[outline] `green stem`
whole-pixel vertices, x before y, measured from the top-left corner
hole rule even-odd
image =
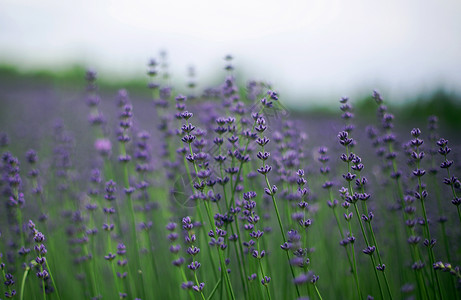
[[[337,207],[332,207],[333,212],[336,222],[338,226],[339,231],[342,241],[344,238],[344,232],[337,213],[336,208]],[[351,269],[353,269],[353,267],[349,252],[348,251],[346,246],[345,248],[346,252]],[[333,202],[333,196],[331,190],[331,188],[328,188],[329,196],[331,202]]]
[[[51,270],[51,269],[48,263],[48,261],[46,258],[45,263],[48,270],[48,272],[50,276],[51,280],[56,292],[56,294],[59,300],[61,299],[60,296],[58,289],[53,276]]]
[[[45,279],[43,276],[41,280],[42,282],[42,289],[43,299],[46,300],[46,296],[45,283]],[[44,269],[42,263],[40,266],[40,272],[44,273],[43,272]],[[41,258],[41,254],[39,254],[39,258]]]
[[[245,292],[245,298],[247,297],[248,289],[245,279],[246,274],[244,268],[244,260],[242,244],[240,239],[240,235],[238,222],[238,218],[235,218],[235,223],[237,234],[238,246],[234,243],[235,250],[237,259],[242,286]],[[230,211],[230,203],[228,203],[228,199],[226,190],[226,186],[224,183],[223,188],[224,198],[227,210]],[[224,178],[223,165],[219,162],[221,178]],[[234,230],[232,224],[230,224],[231,233],[234,235]],[[232,185],[232,175],[231,177],[230,188],[231,192],[233,190]],[[219,155],[221,155],[221,145],[219,145],[218,150]],[[238,176],[236,180],[236,186],[238,182]],[[232,158],[232,167],[234,160]]]
[[[197,276],[196,272],[194,270],[194,276],[196,283],[197,287],[198,287],[200,286]],[[205,300],[205,297],[202,291],[200,291],[201,296],[203,300]]]
[[[133,239],[133,243],[135,247],[134,255],[135,259],[135,277],[140,276],[140,280],[136,280],[137,286],[141,285],[141,290],[142,298],[145,298],[146,296],[144,281],[144,275],[141,269],[141,264],[139,254],[139,249],[137,232],[136,227],[136,218],[133,206],[133,202],[131,198],[130,194],[127,194],[127,199],[129,211],[131,219],[131,235]],[[130,188],[129,179],[129,174],[128,169],[127,162],[123,162],[123,171],[124,185],[126,189]],[[126,150],[126,146],[123,142],[120,144],[121,148],[121,155],[125,157],[127,153]],[[125,128],[123,131],[124,135],[126,130]]]
[[[30,267],[28,266],[26,266],[26,269],[25,269],[21,283],[20,294],[20,300],[23,300],[24,298],[24,290],[26,279],[30,270]]]
[[[17,207],[17,220],[20,233],[21,241],[21,246],[24,246],[25,248],[25,239],[23,229],[23,221],[21,209],[20,207]],[[14,188],[13,193],[15,197],[15,199],[18,199],[19,195],[19,192],[18,188]]]
[[[404,225],[408,219],[407,215],[405,212],[406,204],[404,200],[403,190],[401,180],[400,182],[400,177],[396,177],[395,182],[397,187],[397,191],[399,199],[399,204],[401,204],[403,209],[403,213],[402,213]],[[420,293],[420,298],[424,298],[421,295],[421,290],[425,291],[424,295],[427,300],[429,297],[427,289],[421,274],[418,270],[414,270],[416,280],[418,287],[418,293]],[[409,245],[410,249],[410,253],[414,262],[421,259],[421,255],[419,251],[419,248]],[[405,225],[406,230],[407,232],[407,236],[414,236],[415,234],[414,229],[409,227]],[[392,167],[394,172],[398,172],[396,161],[394,157],[392,160]],[[388,145],[389,154],[393,152],[393,148],[391,142]]]
[[[264,270],[261,262],[261,258],[259,257],[257,258],[261,273],[262,278],[264,281],[265,275]],[[265,288],[268,299],[271,300],[271,295],[268,287],[268,283],[264,283]],[[257,243],[258,253],[260,253],[259,238]]]
[[[224,259],[220,250],[218,246],[217,250],[219,257],[221,265],[221,272],[224,272],[224,274],[228,287],[228,291],[230,294],[230,298],[235,300],[235,298],[231,282],[230,281],[229,276],[226,269]],[[208,218],[211,226],[211,224],[213,224],[211,213],[211,208],[209,207],[209,203],[205,201],[204,204],[206,208]]]
[[[361,230],[363,236],[367,246],[369,247],[370,245],[365,232],[362,222],[361,223],[359,212],[356,203],[353,204],[357,215],[357,218],[359,222]],[[373,267],[372,265],[375,275],[377,281],[381,296],[382,299],[384,299],[384,295],[382,289],[378,274],[377,275],[376,265],[373,256],[373,254],[371,254],[370,257],[372,261]]]
[[[109,260],[109,261],[113,276],[116,287],[117,293],[121,292],[119,284],[114,265],[112,260]],[[107,233],[107,242],[108,252],[111,253],[112,253],[112,244],[110,232],[109,230]],[[107,223],[110,227],[110,219],[108,214],[107,217]]]
[[[323,298],[322,298],[320,293],[318,289],[316,284],[314,284],[314,288],[316,292],[316,293],[320,300],[323,300]]]
[[[181,272],[181,274],[183,278],[183,279],[186,283],[188,280],[185,274],[184,269],[180,268]],[[193,292],[189,289],[189,291],[188,289],[189,295],[192,300],[195,299]]]
[[[283,243],[287,241],[282,224],[280,215],[276,201],[276,200],[273,194],[271,196],[274,207],[276,214],[280,230],[282,235],[283,241]],[[288,251],[285,251],[290,268],[291,273],[293,278],[295,278],[295,275],[293,267],[290,262],[290,259]],[[271,188],[267,175],[265,175],[265,179],[267,186],[268,189],[272,189]],[[298,297],[300,297],[300,293],[299,289],[297,285],[295,285]]]
[[[363,299],[362,294],[360,287],[357,270],[357,266],[356,262],[355,251],[354,242],[352,242],[351,244],[350,242],[352,255],[353,263],[353,267],[352,269],[354,276],[356,284],[356,288],[358,293],[359,299]],[[347,221],[350,236],[352,236],[352,226],[350,220]],[[349,213],[349,209],[347,207],[346,212],[347,215]]]
[[[183,162],[186,169],[186,173],[187,173],[191,189],[194,190],[193,181],[190,170],[185,157],[183,157]],[[213,273],[215,278],[217,278],[215,262],[212,256],[212,252],[208,250],[209,251],[207,251],[209,259],[211,262]],[[196,211],[199,218],[200,223],[204,225],[204,220],[201,212],[201,208],[199,204]],[[207,232],[206,231],[205,226],[201,226],[201,228],[202,232],[205,237],[207,236]]]
[[[457,198],[457,194],[454,188],[454,186],[453,184],[449,185],[451,186],[452,193],[454,198],[456,199]],[[458,215],[460,223],[461,223],[461,209],[459,204],[457,207],[457,209]],[[450,172],[448,167],[447,169],[447,173],[449,180],[451,177]],[[447,156],[445,153],[444,158],[445,156],[445,160],[447,160]]]
[[[215,293],[218,287],[221,283],[221,279],[219,279],[215,285],[209,296],[208,296],[207,300],[211,300]]]
[[[431,243],[431,236],[427,216],[424,200],[422,193],[423,192],[421,178],[422,177],[418,176],[418,190],[420,197],[420,201],[423,213],[425,224],[424,223],[425,238]],[[441,291],[441,288],[439,280],[438,275],[432,267],[435,261],[434,254],[431,244],[427,246],[430,262],[430,271],[432,279],[433,284],[437,286],[437,290],[441,300],[443,299],[443,295]],[[416,160],[416,167],[419,171],[420,165],[419,160]],[[416,153],[419,154],[419,148],[420,147],[416,146]],[[435,294],[435,289],[433,293]],[[436,299],[436,295],[434,295]]]
[[[383,265],[379,249],[375,236],[372,225],[371,224],[371,219],[370,222],[367,222],[368,228],[369,226],[369,231],[371,235],[373,242],[376,248],[376,252],[378,259],[378,261],[381,266]],[[386,274],[384,269],[380,272],[382,272],[385,282],[387,291],[391,300],[393,298],[392,295]],[[363,201],[366,215],[368,215],[368,209],[365,201]]]
[[[229,276],[226,270],[225,263],[219,248],[217,248],[217,250],[219,257],[221,265],[221,272],[224,272],[226,281],[229,289],[228,288],[228,293],[230,293],[230,295],[231,299],[235,299],[234,293],[232,287],[232,285],[230,281]],[[214,231],[213,228],[213,221],[211,209],[208,202],[204,200],[204,203],[207,213],[210,228]],[[194,160],[193,164],[195,173],[198,174],[198,168],[196,163]],[[193,152],[191,144],[189,142],[189,151],[192,156]]]
[[[88,271],[91,282],[91,285],[93,296],[97,296],[97,291],[96,284],[94,276],[94,266],[92,261],[89,261],[85,263],[89,265],[88,266],[90,270]],[[89,257],[89,252],[87,243],[83,245],[84,252],[87,257]],[[90,259],[92,260],[95,258],[93,257]]]
[[[353,203],[361,231],[367,247],[370,247],[370,244],[366,234],[365,229],[361,220],[360,214],[356,202]],[[376,267],[376,264],[372,253],[370,256],[373,266],[374,273],[377,281],[381,296],[382,299],[384,299],[384,295],[379,278]],[[349,191],[351,198],[354,194],[354,191],[351,184],[351,181],[348,181]],[[368,212],[366,208],[366,204],[363,200],[362,204],[365,211],[366,215],[368,215]],[[350,172],[351,170],[350,162],[348,160],[347,165],[347,172]],[[346,151],[348,158],[350,153],[349,149],[349,146],[346,146]],[[391,295],[389,286],[387,284],[387,286],[391,300],[392,299],[392,295]],[[376,252],[379,252],[379,248],[375,242]],[[369,224],[369,226],[372,233],[372,231],[371,224]],[[362,185],[362,193],[364,192],[363,187]],[[360,174],[359,176],[359,182],[360,180]]]
[[[141,269],[141,264],[139,254],[138,236],[136,228],[136,220],[133,206],[133,202],[130,195],[128,193],[127,198],[128,203],[129,201],[129,207],[131,218],[131,235],[133,239],[133,243],[135,247],[134,251],[135,263],[135,277],[141,277],[140,279],[135,282],[138,282],[138,286],[141,285],[141,292],[143,296],[144,299],[146,294],[145,292],[144,279],[144,275]]]

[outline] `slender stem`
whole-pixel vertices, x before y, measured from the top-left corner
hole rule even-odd
[[[197,276],[196,272],[194,270],[194,276],[197,287],[201,287],[200,286]],[[200,291],[201,296],[203,300],[205,300],[205,297],[202,291]]]
[[[21,246],[24,246],[25,248],[25,239],[23,227],[23,220],[22,215],[21,208],[22,207],[18,206],[16,208],[16,220],[18,224],[18,228],[20,232],[21,242]],[[18,200],[19,196],[19,189],[20,188],[17,187],[13,188],[13,195],[16,200]]]
[[[48,270],[48,272],[50,276],[51,280],[56,292],[56,294],[59,300],[61,299],[60,296],[58,289],[53,276],[52,273],[51,269],[48,263],[48,261],[46,258],[45,263]]]
[[[226,281],[228,285],[228,293],[230,293],[230,298],[235,299],[234,293],[232,287],[232,285],[230,281],[229,276],[226,270],[225,265],[224,258],[223,258],[219,248],[217,248],[217,250],[219,257],[221,265],[221,272],[224,272]],[[209,222],[209,227],[210,225],[211,230],[216,231],[214,230],[213,229],[213,221],[211,209],[208,202],[204,200],[204,204],[206,209]],[[193,164],[195,173],[198,174],[198,168],[196,163],[194,160]],[[189,142],[189,150],[191,155],[193,155],[193,152],[191,144]]]
[[[443,206],[441,201],[440,188],[436,179],[435,174],[431,174],[431,179],[430,181],[434,183],[434,189],[436,193],[436,197],[439,215],[443,217]],[[445,253],[448,261],[452,261],[449,249],[448,242],[448,237],[446,231],[445,224],[446,223],[441,221],[440,224],[443,241],[445,250]],[[431,160],[433,163],[433,156]]]
[[[146,231],[146,235],[149,243],[149,250],[151,253],[153,267],[157,285],[160,286],[160,279],[158,273],[158,269],[156,261],[157,259],[155,256],[153,249],[153,244],[152,239],[148,231]]]
[[[185,157],[184,156],[183,161],[183,162],[185,166],[187,175],[188,175],[189,183],[192,190],[194,190],[193,181],[189,166],[188,165]],[[212,256],[212,252],[211,251],[207,251],[209,258],[211,262],[213,273],[215,278],[217,277],[216,270],[216,268],[214,260]],[[202,225],[203,223],[204,225],[204,220],[201,212],[201,208],[198,204],[196,211],[200,221]],[[201,226],[201,229],[204,236],[208,236],[206,231],[205,226]]]
[[[144,275],[141,268],[141,263],[139,255],[139,251],[138,238],[136,227],[136,218],[133,205],[133,202],[129,193],[127,193],[127,199],[129,211],[131,219],[131,236],[133,240],[133,243],[135,247],[134,251],[135,263],[135,277],[140,277],[140,280],[136,280],[136,284],[141,286],[141,290],[142,298],[146,298],[146,294],[144,282]],[[123,171],[124,185],[126,189],[130,188],[128,169],[127,162],[122,162],[123,166]],[[121,151],[121,155],[125,157],[127,153],[126,150],[126,146],[124,142],[120,143]],[[123,133],[124,135],[127,129],[123,129]]]
[[[133,243],[135,247],[134,251],[135,263],[135,276],[141,276],[140,280],[135,281],[138,282],[141,286],[141,292],[143,296],[144,299],[145,297],[144,275],[141,268],[141,264],[139,254],[138,236],[136,228],[136,220],[133,206],[133,202],[130,195],[128,193],[127,195],[127,200],[129,203],[129,207],[131,218],[131,235],[133,239]]]
[[[400,177],[396,177],[395,182],[397,187],[397,191],[399,199],[399,203],[403,208],[402,217],[405,225],[408,220],[408,216],[405,212],[406,204],[404,200],[404,197],[402,185]],[[422,298],[421,294],[421,290],[424,290],[426,292],[424,294],[426,299],[429,298],[428,292],[425,285],[423,280],[422,275],[419,271],[415,269],[414,272],[416,280],[418,287],[418,293],[420,293],[420,298]],[[409,245],[412,258],[414,262],[421,259],[421,255],[419,251],[419,248]],[[409,228],[406,224],[405,227],[407,232],[407,236],[415,236],[414,227]],[[395,174],[398,170],[396,160],[394,157],[392,160],[392,167]],[[388,143],[388,147],[389,153],[392,153],[393,151],[392,143]]]
[[[342,240],[343,238],[344,240],[344,232],[337,213],[335,205],[334,207],[333,205],[332,209],[336,222],[338,226],[339,232]],[[334,201],[333,196],[331,189],[331,187],[328,187],[328,192],[330,201],[332,202]],[[345,247],[346,252],[350,266],[352,269],[352,264],[349,252],[347,251],[347,247]]]
[[[221,281],[222,282],[220,278],[216,283],[213,289],[207,299],[207,300],[211,300],[213,297],[219,285],[221,285]]]
[[[457,194],[454,188],[454,184],[449,185],[451,186],[452,193],[454,198],[457,199]],[[460,223],[461,223],[461,210],[460,205],[457,205],[457,210]],[[451,177],[450,171],[448,166],[447,171],[448,179],[452,178]],[[445,160],[447,160],[447,156],[445,153],[444,158],[445,156]]]
[[[248,291],[248,288],[246,284],[245,277],[246,275],[244,267],[244,262],[243,249],[240,234],[239,226],[238,222],[238,218],[234,218],[236,219],[234,220],[237,233],[237,242],[239,247],[235,246],[236,254],[237,258],[237,262],[239,265],[240,274],[243,287],[246,292]],[[231,233],[234,234],[234,231],[232,225],[230,223]],[[240,259],[240,255],[242,256]],[[246,294],[245,297],[246,299]]]
[[[270,194],[274,207],[276,213],[277,219],[282,236],[283,240],[283,243],[287,241],[283,226],[280,215],[276,200],[273,192],[270,193]],[[296,277],[295,274],[293,267],[290,262],[290,259],[288,251],[285,251],[290,269],[293,280]],[[272,187],[270,183],[266,172],[264,176],[267,188],[270,192],[272,189]],[[300,293],[299,289],[297,285],[295,285],[297,296],[300,297]],[[265,160],[262,160],[262,167],[264,168],[266,165]],[[262,152],[264,152],[264,145],[261,145]],[[261,136],[262,138],[263,134],[261,131]],[[256,121],[255,119],[255,123],[256,125]]]
[[[244,162],[244,160],[243,159],[240,163],[236,178],[236,183],[233,189],[231,186],[231,199],[230,206],[233,206],[234,201],[235,197],[236,187],[237,189],[237,184],[239,180],[241,172]],[[243,154],[244,155],[246,154],[250,143],[250,138],[248,138],[245,147]],[[254,122],[252,126],[252,129],[254,129],[257,123],[257,120],[254,120]],[[259,114],[261,111],[260,109]]]
[[[21,209],[18,206],[17,211],[17,215],[18,221],[17,219],[19,229],[20,231],[22,246],[25,246],[25,241],[23,229],[23,221]]]
[[[117,293],[121,292],[119,284],[114,265],[112,260],[109,260],[109,261],[113,276],[117,291]],[[109,230],[107,233],[107,242],[108,252],[111,253],[112,253],[112,244],[110,232]],[[110,227],[110,218],[108,214],[107,217],[107,223]]]
[[[187,282],[188,280],[186,276],[183,268],[179,268],[181,271],[181,275],[184,281]],[[194,295],[190,289],[188,290],[189,294],[189,295],[192,300],[195,299]]]
[[[382,265],[381,257],[379,251],[379,247],[377,243],[371,223],[370,219],[368,223],[368,231],[372,238],[375,247],[378,260],[380,265]],[[367,246],[370,247],[370,244],[364,229],[360,216],[358,208],[356,203],[354,203],[354,206],[360,226],[361,230],[363,236]],[[384,299],[383,293],[373,256],[372,253],[370,256],[372,260],[374,272],[376,277],[381,294],[382,298]],[[392,299],[392,295],[388,281],[384,270],[382,271],[386,286],[390,299]],[[365,201],[363,201],[362,206],[365,214],[368,216],[368,209]],[[350,181],[348,181],[350,193],[351,196],[353,196],[354,192]],[[349,155],[349,146],[346,146],[347,157]],[[361,182],[361,176],[359,172],[358,178],[359,182]],[[364,193],[364,188],[361,184],[361,192]],[[348,161],[348,167],[347,171],[349,172],[350,168],[350,164]]]
[[[378,259],[379,264],[382,266],[384,266],[383,265],[380,254],[379,255],[378,247],[374,233],[373,229],[370,223],[368,223],[369,229],[369,230],[371,233],[372,238],[373,242],[376,247],[376,252]],[[386,274],[385,270],[384,269],[380,272],[382,272],[385,282],[387,291],[389,295],[390,299],[394,298],[392,296],[392,294],[390,288],[390,287]]]
[[[244,268],[244,260],[242,244],[240,239],[240,235],[238,222],[238,218],[235,218],[234,222],[236,227],[238,243],[238,247],[234,242],[234,244],[237,260],[239,267],[239,271],[242,284],[245,291],[245,298],[247,297],[248,289],[245,279],[246,274]],[[226,189],[226,185],[224,183],[223,188],[224,198],[227,210],[230,211]],[[220,169],[221,178],[224,178],[223,167],[222,163],[219,163]],[[231,222],[230,227],[232,235],[234,235],[234,230]],[[218,150],[219,155],[221,155],[221,145],[219,145]],[[231,175],[230,189],[233,190],[232,185],[232,177]],[[238,182],[238,178],[237,177],[235,184],[236,186]],[[232,158],[232,167],[234,160]]]
[[[353,261],[353,271],[352,269],[355,278],[356,286],[359,298],[359,299],[363,299],[362,293],[360,288],[358,275],[357,270],[357,265],[356,260],[354,243],[351,243],[351,249]],[[351,229],[351,225],[348,221],[350,233],[352,233]]]
[[[341,223],[340,222],[335,206],[332,207],[332,208],[335,219],[338,226],[339,232],[342,240],[345,238]],[[347,247],[344,247],[344,248],[346,252],[349,264],[352,271],[352,272],[356,272],[354,270],[354,266],[352,261],[348,250]],[[329,198],[332,203],[334,201],[331,189],[331,187],[329,187],[328,190]],[[356,286],[358,283],[358,281],[356,281]],[[359,290],[360,290],[358,287],[356,288]]]
[[[28,266],[26,266],[26,269],[25,269],[21,283],[20,294],[20,300],[23,300],[24,298],[24,290],[26,279],[30,270],[30,267]]]
[[[261,257],[259,257],[257,258],[261,273],[262,279],[263,280],[265,279],[265,275],[261,260]],[[266,283],[264,284],[268,299],[271,300],[271,295],[268,287],[268,283]],[[261,253],[260,249],[259,240],[259,238],[257,242],[258,253]]]
[[[357,271],[357,266],[356,262],[354,242],[352,242],[351,245],[353,258],[354,268],[354,273],[356,281],[356,285],[360,299],[363,299],[359,284],[358,276]],[[348,220],[349,234],[352,235],[352,226],[350,220]],[[346,173],[347,172],[349,172],[350,168],[350,163],[348,160],[347,165]],[[347,145],[346,148],[347,157],[349,157],[349,149]],[[349,183],[349,189],[353,194],[352,189],[350,182]],[[347,207],[346,212],[347,214],[349,211]],[[358,214],[357,217],[358,218],[359,218]]]
[[[274,195],[271,195],[272,200],[276,214],[279,226],[282,236],[284,242],[288,241],[287,240],[285,235],[278,208]],[[293,267],[290,262],[290,259],[288,251],[285,251],[289,264],[291,272],[293,278],[295,278],[295,275]],[[270,190],[271,187],[268,180],[267,176],[265,176],[267,186]],[[299,298],[300,294],[299,289],[297,285],[295,285],[298,296]]]
[[[458,215],[460,223],[461,223],[461,207],[458,205],[457,207]]]
[[[93,295],[93,298],[98,293],[96,290],[96,284],[94,276],[94,266],[91,260],[88,262],[84,262],[89,265],[88,266],[90,270],[88,271],[91,282],[91,287]],[[84,244],[83,247],[84,252],[87,257],[89,257],[89,253],[88,246],[87,244]],[[91,258],[92,261],[95,258]]]
[[[43,277],[41,278],[42,284],[42,289],[43,299],[46,300],[46,296],[45,283],[45,277]],[[43,269],[43,264],[40,264],[40,272],[43,273],[44,267]],[[39,258],[41,258],[41,254],[39,252]]]
[[[314,284],[314,288],[316,292],[316,293],[320,300],[324,300],[323,299],[318,289],[316,284]]]
[[[424,220],[424,224],[425,238],[431,243],[431,236],[427,216],[424,200],[423,193],[422,185],[421,176],[418,176],[418,190],[420,197],[420,201],[423,213]],[[439,280],[438,275],[432,267],[435,261],[434,254],[431,244],[427,246],[430,262],[430,270],[433,283],[437,286],[437,290],[440,298],[443,299],[443,295],[441,291],[441,288]],[[420,164],[419,160],[416,160],[416,167],[419,171]],[[416,153],[419,154],[419,148],[420,147],[416,146]],[[435,294],[435,289],[434,292]]]
[[[376,268],[376,264],[374,259],[373,254],[368,255],[370,256],[373,266],[374,273],[377,281],[381,296],[382,299],[384,299],[384,296],[379,278]],[[353,204],[357,215],[357,218],[359,222],[363,237],[364,237],[366,244],[369,248],[370,245],[366,236],[366,234],[362,223],[359,216],[359,212],[356,203]]]
[[[224,274],[226,281],[228,285],[228,292],[230,292],[230,295],[231,299],[235,299],[235,298],[231,283],[225,266],[224,259],[222,256],[222,254],[219,248],[217,248],[217,250],[221,264],[221,272],[224,272]],[[211,224],[213,224],[211,213],[211,210],[208,204],[209,203],[205,201],[204,203],[206,208],[209,221],[211,227]]]
[[[376,252],[378,259],[378,261],[381,266],[383,265],[377,241],[376,240],[372,225],[371,224],[371,219],[370,222],[367,222],[372,239],[374,244],[376,248]],[[391,300],[393,298],[392,295],[386,274],[384,269],[380,272],[382,272],[385,282],[387,291]],[[366,202],[364,200],[363,205],[364,203],[365,212],[368,216],[368,210]]]

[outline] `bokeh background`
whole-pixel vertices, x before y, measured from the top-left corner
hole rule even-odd
[[[454,0],[430,1],[377,1],[354,0],[350,1],[328,0],[296,1],[262,0],[222,2],[210,0],[188,1],[150,1],[144,0],[126,1],[104,0],[99,1],[17,0],[2,0],[0,12],[0,63],[3,71],[14,68],[22,72],[49,71],[57,75],[78,66],[95,68],[106,81],[134,79],[145,80],[146,63],[150,57],[158,57],[160,51],[166,51],[172,80],[177,87],[185,83],[189,66],[195,66],[199,86],[203,87],[222,78],[223,56],[231,53],[235,58],[234,64],[242,79],[249,78],[269,81],[277,88],[289,106],[299,108],[331,104],[344,95],[354,98],[364,97],[374,88],[379,89],[386,99],[394,103],[404,103],[443,90],[452,97],[461,91],[461,2]]]
[[[74,234],[65,232],[73,211],[78,214],[88,200],[88,179],[94,167],[102,168],[105,179],[114,178],[120,188],[132,184],[125,180],[123,165],[117,163],[120,104],[131,102],[134,110],[133,134],[145,129],[152,135],[149,141],[153,172],[149,175],[154,193],[150,199],[156,208],[154,245],[166,245],[163,230],[169,216],[170,200],[176,217],[192,214],[179,200],[169,196],[171,188],[178,186],[190,194],[180,179],[189,173],[182,167],[173,167],[176,146],[182,145],[179,139],[173,139],[176,126],[171,103],[169,109],[162,108],[162,99],[148,88],[147,62],[154,57],[159,63],[159,74],[152,80],[162,87],[173,86],[171,101],[178,93],[191,94],[188,88],[190,67],[195,69],[196,96],[209,87],[221,87],[227,75],[225,56],[231,54],[238,94],[247,101],[246,110],[254,103],[246,97],[246,82],[251,79],[269,82],[279,95],[278,105],[283,106],[282,118],[267,118],[271,140],[275,130],[292,135],[287,163],[299,158],[308,178],[315,219],[313,238],[313,246],[319,250],[312,261],[321,278],[320,287],[325,299],[352,298],[352,277],[332,283],[327,280],[349,269],[345,256],[338,255],[338,236],[331,238],[333,219],[327,215],[322,186],[324,180],[319,174],[318,147],[327,146],[330,151],[335,194],[343,178],[339,155],[345,150],[338,144],[337,135],[344,127],[338,100],[349,95],[355,117],[353,121],[360,154],[366,163],[373,198],[370,206],[377,214],[376,223],[388,257],[389,270],[406,270],[406,263],[399,261],[409,254],[402,235],[402,247],[392,247],[393,232],[405,233],[402,226],[390,213],[394,199],[401,199],[387,177],[386,161],[374,154],[381,153],[381,136],[369,138],[369,125],[381,128],[382,118],[371,95],[374,89],[380,91],[388,112],[395,115],[396,148],[406,187],[415,185],[411,178],[413,165],[408,165],[404,144],[411,138],[410,129],[421,127],[428,152],[435,144],[428,136],[449,138],[454,162],[453,174],[461,174],[461,0],[410,0],[406,1],[326,0],[245,0],[224,1],[214,0],[140,0],[126,1],[104,0],[0,0],[0,149],[9,135],[9,150],[28,168],[24,155],[30,148],[38,150],[46,197],[41,215],[50,207],[49,224],[58,228],[51,231],[49,257],[52,266],[59,266],[58,286],[64,294],[82,298],[90,292],[74,281],[75,265],[69,254],[74,245],[61,242]],[[447,215],[447,235],[453,243],[445,247],[446,252],[461,258],[456,211],[451,204],[451,190],[445,188],[437,198],[444,200],[443,205],[428,200],[432,220]],[[194,125],[209,128],[207,136],[212,137],[215,117],[228,112],[215,97],[189,97],[187,108],[194,113]],[[102,98],[99,108],[107,119],[99,129],[87,121],[96,115],[87,105],[90,90],[84,76],[88,67],[97,71],[97,94]],[[106,160],[96,154],[94,141],[103,135],[113,142],[113,154]],[[26,218],[36,219],[38,204],[26,183]],[[270,256],[269,266],[274,266],[273,283],[282,282],[287,270],[278,260],[278,256]],[[170,273],[171,259],[166,247],[159,249],[160,270]],[[159,285],[170,297],[178,292],[179,282],[167,279]],[[365,270],[361,275],[366,292],[378,292]],[[427,181],[431,194],[443,180],[440,172]],[[109,269],[102,257],[105,245],[101,242],[101,248],[94,252],[103,271]],[[431,114],[439,117],[436,134],[428,130],[428,118]],[[404,279],[395,280],[393,289],[411,293]],[[443,158],[431,156],[431,160],[425,159],[424,166],[436,166]],[[133,231],[127,245],[138,245],[133,216]],[[277,228],[270,249],[280,249]],[[116,96],[120,89],[127,89],[130,100]],[[285,204],[283,219],[290,221],[290,205]],[[112,281],[108,281],[103,294],[114,293]],[[61,158],[68,177],[58,175]],[[0,227],[6,228],[7,217],[0,217]],[[262,201],[264,188],[255,183]],[[119,197],[118,203],[131,204],[125,197]],[[285,290],[279,289],[274,299],[280,299]],[[213,269],[204,261],[204,274]],[[6,248],[5,238],[0,241],[1,250]],[[131,275],[140,274],[136,268],[131,267]],[[27,292],[39,291],[38,284]],[[408,275],[397,271],[395,277]],[[17,237],[12,229],[10,236]]]

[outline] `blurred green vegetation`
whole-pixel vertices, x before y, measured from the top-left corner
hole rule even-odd
[[[417,119],[422,120],[426,120],[429,115],[436,115],[445,126],[455,129],[461,129],[461,95],[439,88],[430,93],[422,93],[411,98],[401,103],[385,102],[390,111],[396,115],[400,120],[411,122]],[[28,83],[29,88],[43,84],[65,88],[80,89],[85,85],[84,75],[86,70],[82,65],[76,65],[65,69],[55,70],[44,70],[22,71],[13,65],[0,65],[0,84],[14,87],[19,81]],[[136,91],[136,95],[149,95],[150,93],[146,86],[147,78],[142,76],[129,79],[99,78],[98,83],[99,87],[104,90],[116,90],[122,87],[130,91]],[[309,114],[324,115],[337,114],[337,107],[333,107],[329,104],[322,105],[318,104],[304,108],[292,107],[285,103],[288,109],[292,109],[292,115],[302,115]],[[354,101],[355,109],[355,114],[360,114],[362,118],[375,118],[376,106],[371,96],[364,96]]]
[[[417,120],[427,120],[429,116],[434,115],[438,117],[441,123],[450,128],[455,129],[461,129],[461,95],[440,88],[429,93],[417,95],[402,103],[385,102],[389,109],[398,119],[411,124]],[[375,116],[377,106],[373,99],[369,96],[356,101],[355,105],[356,113],[362,116]]]
[[[33,86],[37,84],[42,84],[57,85],[67,87],[77,86],[80,88],[86,85],[84,75],[86,72],[86,68],[80,65],[75,65],[68,68],[57,70],[37,70],[23,71],[12,65],[0,65],[0,79],[3,84],[13,84],[19,79],[34,83]],[[103,78],[98,79],[98,85],[103,89],[110,89],[123,87],[130,90],[146,90],[146,93],[150,92],[146,88],[146,77],[141,77],[139,78],[135,78],[128,80],[115,79],[107,80]]]

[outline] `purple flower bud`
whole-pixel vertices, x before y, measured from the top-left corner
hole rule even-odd
[[[419,236],[410,236],[407,241],[410,244],[415,245],[419,243],[421,239]]]
[[[181,245],[171,245],[169,249],[171,253],[174,253],[175,254],[179,252],[181,248]]]
[[[181,288],[184,289],[191,289],[194,285],[192,281],[186,281],[188,282],[184,282],[181,284]]]
[[[353,141],[354,140],[348,137],[348,133],[347,131],[343,131],[338,134],[339,143],[344,146],[346,146],[350,145]]]
[[[351,174],[349,171],[347,174],[344,174],[342,175],[345,180],[350,182],[351,181],[355,179],[356,177],[356,175],[355,174]]]
[[[453,205],[458,206],[461,204],[461,199],[460,197],[456,197],[454,198],[453,198],[451,202],[452,202]]]
[[[49,276],[49,272],[48,274],[47,270],[43,270],[42,272],[37,272],[36,275],[38,278],[43,279],[47,279]]]
[[[104,256],[104,257],[106,260],[111,261],[115,259],[116,257],[116,255],[111,253],[107,254],[109,255]]]
[[[272,169],[272,167],[268,165],[260,167],[257,171],[261,174],[263,175],[267,175]]]
[[[94,146],[96,150],[100,155],[105,156],[109,155],[111,152],[112,147],[111,142],[109,139],[104,138],[100,138],[95,141]]]
[[[257,274],[256,273],[252,273],[252,274],[248,276],[248,280],[251,281],[255,280],[257,278]]]
[[[195,256],[196,255],[200,252],[200,248],[193,246],[191,248],[190,246],[187,250],[187,252],[190,256],[191,255]]]
[[[366,247],[366,248],[362,250],[364,254],[370,255],[374,254],[373,253],[376,249],[376,247],[374,246],[370,246]]]
[[[45,241],[45,237],[42,233],[37,231],[34,236],[34,241],[37,243],[41,243]]]
[[[203,289],[205,285],[206,284],[202,282],[202,283],[199,284],[199,286],[195,285],[192,287],[196,292],[201,292]]]
[[[376,265],[376,269],[380,271],[384,272],[384,271],[386,267],[386,265],[384,264],[381,265],[380,263],[377,267]]]
[[[349,213],[348,214],[344,213],[344,218],[347,220],[345,221],[350,221],[353,215],[353,213],[351,212]]]
[[[417,137],[416,138],[420,136],[421,132],[422,131],[418,128],[414,128],[411,130],[411,134],[413,137]]]
[[[271,278],[267,276],[263,276],[265,277],[261,280],[261,282],[263,285],[267,285],[271,280]]]
[[[183,257],[181,257],[177,259],[172,262],[173,265],[178,267],[182,265],[184,262],[185,261]]]
[[[417,177],[423,177],[421,176],[425,175],[426,171],[422,169],[417,169],[413,171],[413,175]]]
[[[195,271],[199,268],[201,264],[199,262],[195,261],[192,262],[192,263],[188,265],[188,268],[194,271]]]

